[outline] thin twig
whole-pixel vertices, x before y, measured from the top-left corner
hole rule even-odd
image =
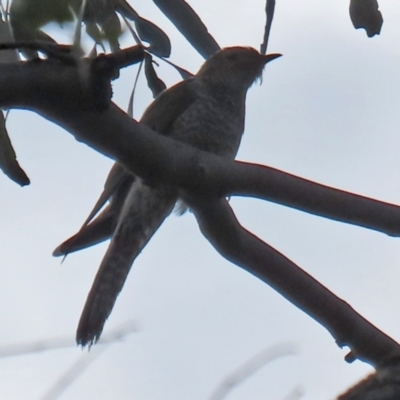
[[[275,4],[275,0],[266,0],[266,5],[265,9],[266,15],[266,26],[265,24],[263,43],[261,44],[260,51],[261,54],[266,54],[272,23],[273,18],[274,16]]]
[[[237,386],[241,384],[250,377],[267,364],[275,360],[287,356],[297,354],[297,346],[291,343],[282,344],[273,346],[260,352],[254,356],[244,364],[228,375],[218,386],[208,400],[222,400]]]
[[[57,350],[72,347],[76,347],[75,341],[70,337],[60,338],[50,339],[4,346],[0,347],[0,358],[25,355],[34,353],[38,353],[51,350]],[[106,333],[98,343],[99,344],[110,344],[120,340],[129,334],[138,330],[136,322],[130,321],[112,330],[107,335]]]
[[[97,346],[92,352],[82,354],[78,360],[59,378],[41,399],[42,400],[56,400],[93,362],[113,344],[133,332],[138,330],[136,324],[131,321],[126,323],[114,330],[98,343],[104,346]]]
[[[86,353],[81,355],[77,361],[59,378],[41,399],[42,400],[56,400],[77,378],[79,376],[106,350],[111,346],[111,342],[105,346],[100,347],[96,347],[95,350],[88,354]]]

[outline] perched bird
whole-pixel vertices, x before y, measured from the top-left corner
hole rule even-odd
[[[99,339],[105,323],[124,284],[134,260],[173,209],[178,199],[178,189],[167,185],[148,186],[139,178],[129,174],[120,164],[114,164],[106,183],[104,191],[93,211],[86,222],[91,220],[109,196],[111,202],[100,215],[91,222],[84,225],[77,235],[61,245],[55,250],[55,255],[62,255],[92,245],[111,236],[111,241],[94,281],[81,316],[77,332],[77,343],[81,345],[92,344]],[[232,159],[236,156],[244,129],[246,92],[254,81],[261,76],[265,64],[280,56],[280,54],[262,55],[253,48],[243,47],[232,47],[221,50],[207,60],[193,78],[182,82],[161,93],[147,109],[140,122],[153,130],[202,150]]]

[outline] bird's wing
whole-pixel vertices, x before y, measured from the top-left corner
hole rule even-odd
[[[135,179],[135,177],[119,164],[115,163],[111,169],[104,186],[104,189],[92,210],[80,229],[77,233],[59,245],[54,251],[52,256],[65,256],[73,252],[78,251],[99,243],[110,238],[116,225],[118,216],[123,204],[126,195]],[[103,207],[109,199],[111,203],[95,218],[94,218]]]
[[[134,175],[130,174],[120,163],[115,163],[111,169],[107,178],[103,191],[89,215],[78,232],[58,246],[53,253],[54,256],[64,256],[70,253],[89,247],[107,239],[111,236],[116,225],[119,212],[125,199],[126,195],[135,179]],[[194,103],[197,98],[193,80],[187,80],[179,83],[165,92],[158,96],[145,112],[140,122],[150,128],[162,134],[167,134],[174,122],[180,115],[186,111],[188,107]],[[108,200],[110,200],[110,208],[107,213],[101,214],[93,220],[98,213]]]
[[[196,91],[196,83],[194,79],[190,79],[185,81],[180,82],[167,90],[162,92],[150,105],[146,110],[141,118],[140,123],[161,134],[168,135],[171,127],[179,116],[183,114],[198,98]]]
[[[150,188],[137,180],[132,186],[122,210],[120,220],[114,232],[108,249],[103,259],[85,304],[79,323],[76,340],[79,345],[90,345],[97,341],[101,334],[106,320],[110,314],[117,298],[124,284],[134,260],[172,210],[176,201],[176,192],[170,188]]]
[[[57,257],[60,256],[65,256],[71,253],[102,242],[110,237],[115,227],[115,222],[116,218],[111,205],[109,205],[103,210],[97,218],[87,225],[83,226],[81,230],[58,246],[53,252],[53,256]]]
[[[126,186],[130,187],[134,180],[134,176],[127,171],[122,165],[118,163],[114,163],[109,173],[104,186],[104,189],[92,210],[82,226],[82,228],[90,223],[102,208],[109,199],[113,204],[115,196],[115,200],[119,199],[121,195],[120,194],[123,190],[126,196],[127,190]]]

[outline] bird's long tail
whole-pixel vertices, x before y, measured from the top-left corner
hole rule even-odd
[[[175,191],[165,188],[151,188],[142,184],[138,179],[132,186],[128,194],[108,249],[103,259],[85,304],[78,326],[76,339],[78,344],[83,346],[92,344],[99,339],[105,323],[112,310],[118,295],[124,284],[134,260],[173,209],[176,201]]]

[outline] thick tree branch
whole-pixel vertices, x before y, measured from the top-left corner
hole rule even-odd
[[[218,183],[226,195],[255,197],[270,201],[316,215],[382,232],[395,237],[399,236],[400,227],[399,210],[398,206],[326,186],[270,167],[240,162],[235,162],[231,168],[230,177]]]
[[[325,287],[283,255],[246,230],[240,225],[228,203],[225,199],[210,201],[199,201],[195,198],[185,198],[193,210],[201,230],[204,235],[221,255],[230,261],[261,279],[276,290],[287,299],[321,324],[331,333],[340,347],[348,346],[352,351],[346,360],[353,361],[355,357],[376,367],[381,366],[400,358],[400,345],[366,320],[360,315],[347,303],[336,296]]]
[[[322,185],[264,166],[231,161],[196,149],[158,134],[140,125],[112,103],[107,109],[92,106],[96,92],[92,87],[94,82],[88,62],[82,60],[76,65],[66,65],[58,61],[48,60],[8,65],[0,65],[0,107],[16,107],[30,109],[61,126],[74,135],[78,141],[84,142],[98,151],[122,163],[126,168],[149,181],[160,182],[177,186],[202,196],[219,197],[230,195],[252,196],[271,201],[317,215],[383,232],[392,236],[400,236],[400,207],[335,189]]]

